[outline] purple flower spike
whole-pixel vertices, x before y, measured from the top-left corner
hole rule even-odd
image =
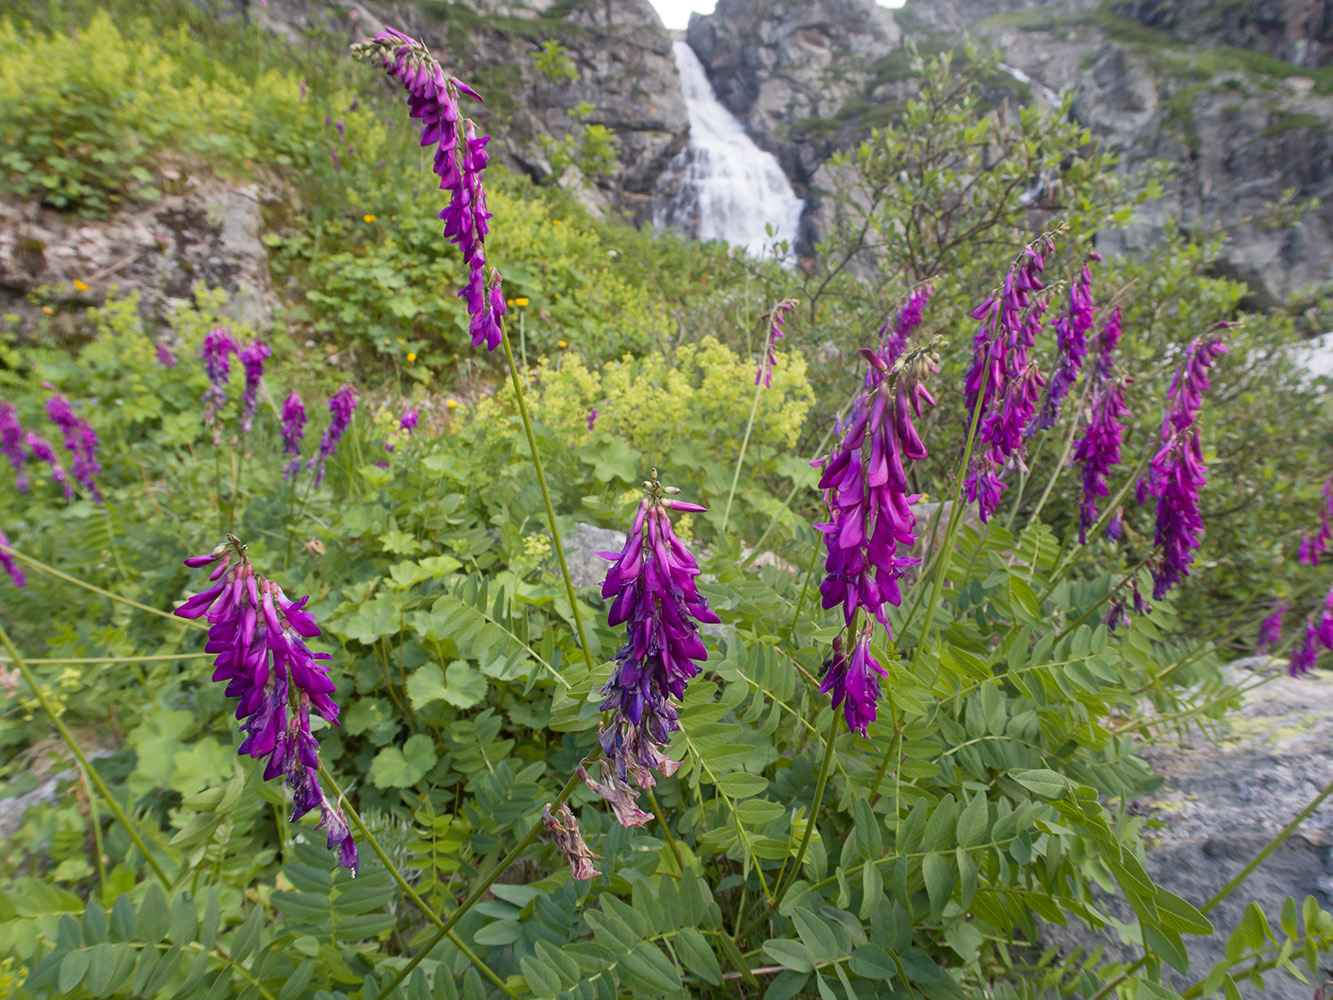
[[[889,366],[906,351],[909,337],[921,323],[925,307],[933,292],[931,286],[925,285],[911,293],[895,316],[885,322],[880,330],[881,344],[881,355]]]
[[[316,489],[323,481],[327,459],[332,455],[348,426],[357,405],[358,392],[352,385],[344,385],[334,393],[329,402],[330,424],[321,438],[318,455],[307,462],[307,467],[316,467],[314,485]]]
[[[423,44],[388,26],[372,38],[351,47],[355,58],[379,64],[408,91],[409,114],[421,122],[421,147],[435,147],[434,170],[440,180],[440,188],[450,193],[450,204],[440,213],[446,237],[457,245],[470,272],[468,281],[457,295],[465,300],[471,318],[472,344],[494,350],[502,339],[500,320],[506,309],[497,271],[487,265],[484,244],[491,215],[487,210],[482,175],[490,157],[485,148],[490,137],[476,137],[474,123],[460,114],[460,94],[480,101],[479,95],[456,78],[447,75]]]
[[[282,424],[281,430],[285,452],[293,457],[284,469],[284,478],[291,480],[296,476],[301,465],[300,456],[301,446],[306,420],[306,413],[299,393],[293,390],[285,400],[281,416]]]
[[[587,428],[590,432],[594,430],[596,422],[598,418],[598,410],[595,408],[591,408],[588,412],[585,418]]]
[[[1123,397],[1124,384],[1114,379],[1114,352],[1121,334],[1119,308],[1110,315],[1099,339],[1097,369],[1091,374],[1089,416],[1082,435],[1073,450],[1073,460],[1082,467],[1083,492],[1080,507],[1080,544],[1087,544],[1086,531],[1098,521],[1098,500],[1109,494],[1108,473],[1121,459],[1121,446],[1126,425],[1120,422],[1129,412]],[[1106,531],[1108,537],[1115,541],[1120,532],[1119,516],[1114,516],[1108,524]]]
[[[776,361],[775,349],[777,342],[785,337],[782,328],[787,314],[799,303],[797,299],[789,298],[776,303],[769,315],[770,321],[770,329],[765,352],[758,367],[755,382],[756,387],[762,381],[765,388],[771,388],[772,369]]]
[[[1289,609],[1289,603],[1282,601],[1276,604],[1272,612],[1261,622],[1255,651],[1258,656],[1268,655],[1269,651],[1280,644],[1285,612]]]
[[[1150,462],[1147,474],[1138,484],[1137,497],[1141,505],[1149,494],[1157,499],[1155,545],[1159,549],[1154,570],[1154,599],[1160,599],[1188,574],[1194,551],[1200,544],[1204,526],[1198,503],[1200,490],[1206,483],[1206,472],[1197,422],[1202,403],[1202,393],[1210,388],[1206,370],[1228,349],[1219,339],[1195,340],[1190,346],[1186,359],[1177,372],[1167,395],[1167,411],[1161,436],[1162,446]]]
[[[608,762],[601,784],[588,779],[589,787],[612,805],[622,825],[638,825],[649,816],[633,804],[633,784],[646,789],[654,784],[653,772],[670,776],[678,765],[663,753],[672,732],[681,728],[673,701],[682,701],[688,680],[698,673],[697,663],[708,657],[698,633],[698,622],[717,623],[719,619],[696,589],[697,561],[672,529],[669,511],[703,511],[701,506],[670,499],[677,490],[659,485],[655,469],[621,552],[600,554],[613,561],[602,588],[602,596],[610,601],[609,625],[627,624],[628,642],[616,653],[616,668],[603,690],[602,710],[613,712],[612,723],[599,734]]]
[[[238,352],[238,347],[231,335],[231,327],[219,326],[212,329],[206,334],[201,347],[201,354],[210,384],[202,399],[204,406],[203,418],[206,425],[214,429],[214,446],[221,442],[221,428],[216,422],[217,413],[227,403],[226,388],[229,382],[230,368],[229,355]]]
[[[64,435],[64,447],[73,455],[69,470],[72,477],[89,491],[96,502],[100,503],[102,498],[95,479],[102,470],[97,458],[98,438],[90,424],[75,414],[67,398],[60,393],[48,400],[46,407],[48,415]]]
[[[67,475],[52,446],[36,433],[30,431],[25,434],[24,441],[31,460],[45,463],[49,466],[52,478],[63,490],[67,499],[73,499],[74,493]]]
[[[1329,477],[1323,488],[1321,494],[1322,503],[1321,508],[1320,526],[1313,535],[1308,532],[1303,533],[1298,555],[1301,564],[1311,566],[1319,566],[1322,557],[1328,550],[1330,541],[1333,537],[1333,476]]]
[[[830,695],[831,705],[835,710],[841,705],[849,728],[865,737],[868,725],[876,719],[881,677],[886,677],[887,673],[871,654],[869,647],[871,635],[868,629],[856,640],[850,660],[843,650],[840,637],[835,638],[833,655],[825,665],[825,673],[819,691]]]
[[[16,485],[20,493],[27,493],[30,486],[30,478],[24,467],[28,457],[28,450],[24,443],[24,433],[15,408],[8,402],[0,401],[0,453],[7,458],[15,471]]]
[[[175,368],[177,365],[177,358],[170,346],[164,343],[158,343],[156,347],[156,360],[162,366],[168,368]]]
[[[1054,324],[1057,335],[1058,359],[1050,381],[1044,406],[1028,427],[1028,434],[1054,426],[1065,398],[1079,376],[1088,351],[1086,336],[1093,326],[1095,309],[1093,305],[1091,289],[1092,277],[1090,263],[1085,263],[1078,280],[1072,284],[1066,309]],[[1102,260],[1099,254],[1090,252],[1088,262]]]
[[[292,822],[316,807],[322,812],[317,828],[328,832],[327,848],[339,850],[340,862],[355,874],[358,858],[343,811],[328,801],[318,779],[318,745],[310,729],[310,709],[332,724],[337,724],[339,711],[331,696],[336,689],[324,662],[329,655],[313,653],[303,640],[320,635],[318,626],[304,607],[306,597],[293,603],[278,586],[256,572],[239,540],[229,534],[228,541],[206,555],[187,558],[184,563],[194,569],[214,564],[213,584],[178,607],[174,614],[187,619],[203,618],[209,622],[207,652],[215,655],[213,681],[227,681],[226,696],[238,699],[236,711],[244,737],[237,753],[264,761],[264,780],[283,777],[293,794]]]
[[[419,423],[419,416],[416,408],[411,408],[405,412],[400,421],[399,429],[409,433],[417,428]]]
[[[11,543],[2,528],[0,530],[0,566],[11,578],[15,586],[21,588],[26,585],[26,576],[10,552]]]
[[[599,874],[591,862],[599,857],[591,852],[583,838],[576,818],[566,803],[562,803],[556,813],[552,814],[549,803],[543,809],[543,824],[563,857],[570,864],[572,877],[577,880],[593,879]]]
[[[1305,635],[1303,641],[1293,650],[1288,667],[1288,674],[1294,678],[1298,678],[1314,669],[1318,658],[1319,633],[1312,619],[1307,619]]]
[[[264,369],[264,363],[271,353],[267,346],[256,340],[237,354],[244,370],[246,382],[242,397],[241,431],[246,434],[250,432],[258,403],[258,392]]]

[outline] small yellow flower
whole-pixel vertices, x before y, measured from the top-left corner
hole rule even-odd
[[[447,401],[447,406],[450,410],[457,408],[458,404],[455,400],[451,399]]]
[[[406,343],[405,339],[401,338],[396,338],[396,342],[401,345],[405,345]]]
[[[529,302],[528,298],[521,297],[514,300],[513,304],[514,304],[521,308],[527,306]]]
[[[507,306],[511,306],[515,305],[515,300],[513,299],[507,299],[506,302]]]
[[[42,307],[43,312],[48,315],[52,315],[54,311],[52,307],[48,305]]]
[[[567,346],[567,342],[563,340],[559,340],[557,343],[557,347],[563,348]]]
[[[391,344],[391,340],[387,338],[385,338],[383,342],[385,346],[390,346]]]
[[[79,279],[73,279],[73,286],[77,291],[82,292],[88,291],[90,286]]]
[[[409,352],[407,356],[408,363],[415,363],[417,356],[415,352]]]
[[[374,223],[377,217],[373,214],[365,214],[363,217],[363,221],[366,223]]]
[[[561,220],[552,220],[552,225],[557,226],[561,225]]]

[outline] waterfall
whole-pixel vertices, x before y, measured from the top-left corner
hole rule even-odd
[[[773,155],[758,148],[744,130],[743,126],[718,100],[699,60],[687,42],[674,42],[673,49],[688,113],[689,131],[688,145],[671,163],[666,176],[677,183],[674,195],[654,212],[654,224],[660,228],[680,227],[700,239],[721,239],[757,255],[776,240],[785,240],[794,247],[803,205]],[[765,226],[772,223],[776,234],[769,239]]]

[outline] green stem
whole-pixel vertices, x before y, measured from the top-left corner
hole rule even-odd
[[[206,623],[179,618],[172,614],[108,591],[56,569],[29,556],[11,547],[5,547],[7,553],[33,568],[69,582],[114,601],[187,625],[203,629],[208,627]]]
[[[1035,509],[1028,519],[1028,524],[1036,522],[1055,485],[1067,464],[1073,448],[1074,438],[1080,424],[1080,420],[1070,420],[1070,426],[1062,453],[1056,466]],[[1081,401],[1080,410],[1085,402],[1090,391],[1091,380],[1089,378],[1085,383]],[[1017,503],[1013,514],[1017,515]],[[1013,519],[1011,515],[1011,525]]]
[[[217,654],[203,652],[197,653],[185,653],[133,656],[117,656],[66,658],[27,658],[27,664],[50,665],[117,663],[129,663],[153,661],[171,661],[213,657]]]
[[[1206,914],[1222,902],[1260,866],[1333,792],[1333,782],[1331,782],[1289,823],[1275,836],[1263,850],[1205,904],[1200,909],[1201,913]]]
[[[342,807],[358,829],[361,836],[371,847],[373,851],[398,885],[424,916],[437,927],[443,927],[444,922],[405,879],[400,870],[391,860],[378,841],[365,824],[359,814],[347,799],[322,761],[319,766],[319,774],[334,792]],[[489,979],[505,994],[518,1000],[518,995],[451,929],[446,933],[450,941]]]
[[[728,521],[748,445],[752,432],[763,387],[762,382],[757,380],[752,406],[737,459],[721,525],[719,531],[719,536],[725,536]]]
[[[43,710],[48,716],[73,755],[82,771],[97,789],[118,821],[123,826],[133,842],[164,886],[170,890],[171,882],[143,840],[88,759],[47,698],[42,688],[4,629],[0,624],[0,642],[8,652],[12,661],[34,694]]]
[[[582,620],[575,588],[568,566],[537,444],[510,342],[506,331],[502,329],[502,342],[514,392],[546,510],[548,523],[552,536],[552,541],[557,555],[580,642],[589,671],[593,671],[595,667]]]
[[[536,838],[542,829],[542,821],[536,820],[526,835],[518,843],[474,889],[464,901],[436,930],[402,969],[397,972],[392,980],[381,989],[375,1000],[385,1000],[427,955],[480,900],[499,877],[513,865]],[[579,782],[579,774],[577,768],[551,804],[554,811],[570,797]],[[583,760],[583,765],[591,763],[599,751],[595,746],[593,752]],[[507,349],[506,354],[510,359],[512,372],[512,353]]]
[[[779,908],[783,898],[800,876],[800,871],[814,831],[831,769],[840,715],[836,709],[832,711],[832,718],[827,737],[824,757],[806,827],[787,881],[777,888],[769,909],[775,911]]]
[[[809,567],[804,580],[790,628],[788,634],[793,634],[798,624],[813,573],[817,565],[821,547],[819,538],[817,537],[813,550]]]
[[[657,800],[653,791],[650,787],[646,792],[653,813],[676,860],[679,871],[683,876],[684,871],[683,858],[679,845],[673,835],[666,821],[665,814]]]

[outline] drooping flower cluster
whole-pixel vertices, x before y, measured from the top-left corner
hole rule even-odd
[[[1333,475],[1324,484],[1321,495],[1320,527],[1312,534],[1308,532],[1303,533],[1299,551],[1299,560],[1302,565],[1319,566],[1322,557],[1328,550],[1330,541],[1333,537]]]
[[[298,474],[301,464],[300,455],[305,423],[307,418],[301,397],[294,389],[288,396],[284,403],[281,416],[281,430],[285,453],[293,456],[284,469],[284,479],[293,479]]]
[[[562,803],[554,816],[548,803],[543,810],[543,824],[561,854],[570,865],[572,877],[577,880],[596,878],[598,872],[591,862],[599,857],[591,852],[583,838],[576,818],[566,803]]]
[[[1266,655],[1274,648],[1280,644],[1283,625],[1284,616],[1289,607],[1288,602],[1282,601],[1276,604],[1270,614],[1264,618],[1260,625],[1256,646],[1256,655]]]
[[[1117,307],[1108,319],[1099,337],[1097,366],[1091,376],[1089,414],[1082,434],[1074,448],[1072,458],[1082,469],[1082,495],[1080,503],[1080,544],[1086,544],[1088,529],[1098,522],[1098,500],[1109,494],[1108,472],[1121,461],[1121,448],[1125,426],[1121,421],[1129,412],[1124,400],[1124,385],[1114,375],[1114,354],[1121,335],[1121,313]],[[1106,531],[1113,538],[1119,534],[1119,519],[1113,519]]]
[[[26,493],[30,486],[30,479],[24,467],[28,456],[28,451],[24,443],[24,433],[14,406],[6,401],[0,401],[0,452],[10,463],[15,471],[16,485],[20,493]]]
[[[1293,677],[1299,677],[1315,668],[1320,650],[1333,651],[1333,589],[1331,589],[1325,599],[1324,607],[1317,625],[1312,615],[1307,618],[1303,640],[1293,651],[1288,668],[1289,674]]]
[[[911,293],[896,314],[885,321],[880,330],[881,346],[881,356],[890,367],[907,349],[909,337],[921,323],[925,307],[934,291],[930,285],[924,285]]]
[[[1053,324],[1057,337],[1057,358],[1041,412],[1034,417],[1028,428],[1028,434],[1053,427],[1059,416],[1064,399],[1079,377],[1088,349],[1086,335],[1092,329],[1096,308],[1093,304],[1091,287],[1092,279],[1090,262],[1103,259],[1093,250],[1089,255],[1078,278],[1071,284],[1068,302],[1065,309]]]
[[[388,26],[372,38],[351,47],[355,58],[380,64],[389,76],[399,81],[409,93],[410,116],[422,122],[421,147],[435,147],[434,170],[440,180],[440,188],[450,193],[450,203],[440,214],[447,238],[458,245],[469,270],[469,279],[458,295],[465,300],[471,320],[470,329],[474,346],[484,343],[492,351],[501,343],[500,319],[507,310],[498,272],[487,266],[484,244],[490,226],[482,175],[488,162],[487,137],[477,138],[474,123],[460,114],[460,93],[481,101],[478,94],[455,77],[448,76],[423,44]]]
[[[317,489],[323,481],[327,459],[331,456],[350,422],[357,405],[358,393],[355,387],[345,384],[337,390],[329,401],[330,423],[321,438],[318,455],[307,462],[307,466],[316,468],[313,486]]]
[[[798,300],[790,297],[775,304],[769,315],[770,327],[765,352],[761,358],[756,374],[755,383],[756,387],[762,381],[765,388],[771,388],[772,370],[776,360],[775,346],[784,336],[782,328],[788,312],[798,304]]]
[[[318,807],[322,814],[317,828],[328,832],[328,849],[339,849],[341,864],[356,873],[357,852],[343,812],[326,798],[318,777],[318,745],[310,729],[311,707],[326,721],[337,725],[339,711],[331,696],[336,688],[324,663],[329,654],[312,653],[304,640],[321,635],[317,622],[305,608],[308,597],[292,602],[279,586],[259,575],[246,555],[245,546],[229,534],[229,540],[206,555],[187,558],[184,563],[192,569],[212,565],[211,586],[187,600],[174,614],[187,619],[205,618],[209,623],[207,652],[215,654],[213,681],[227,681],[226,695],[240,699],[235,712],[245,736],[237,753],[265,761],[264,780],[282,776],[293,794],[292,822]]]
[[[242,433],[249,434],[258,404],[258,393],[264,370],[264,363],[271,353],[268,347],[256,339],[238,354],[244,370],[246,382],[241,401],[242,405],[241,424]]]
[[[1157,498],[1155,540],[1158,551],[1154,568],[1154,598],[1159,600],[1188,573],[1194,550],[1200,544],[1204,526],[1198,503],[1200,490],[1206,483],[1206,471],[1197,421],[1202,402],[1202,393],[1210,388],[1207,371],[1227,349],[1219,338],[1195,339],[1190,346],[1185,360],[1177,371],[1167,395],[1167,410],[1161,435],[1161,447],[1151,460],[1147,474],[1137,485],[1137,501],[1143,505],[1149,495]]]
[[[627,624],[628,642],[616,653],[616,668],[603,690],[602,710],[614,713],[610,725],[599,734],[606,757],[601,763],[602,782],[588,781],[589,787],[612,805],[622,825],[641,825],[651,816],[634,805],[634,785],[643,790],[655,785],[654,771],[668,777],[679,766],[663,753],[672,732],[680,728],[673,700],[682,700],[687,681],[698,673],[696,662],[708,657],[697,624],[720,621],[694,584],[699,571],[695,558],[673,531],[669,511],[704,512],[703,506],[674,499],[679,489],[660,486],[654,469],[621,552],[601,552],[601,556],[613,560],[602,587],[602,596],[610,601],[609,625]]]
[[[1028,355],[1043,324],[1046,301],[1035,296],[1045,287],[1040,278],[1046,255],[1054,249],[1054,243],[1045,236],[1027,248],[1006,277],[1001,291],[988,297],[971,315],[982,324],[974,338],[974,359],[965,381],[965,401],[970,414],[980,407],[980,416],[971,460],[964,486],[969,501],[977,502],[982,522],[987,521],[997,508],[1005,485],[1001,474],[1012,459],[1022,462],[1021,451],[1029,426],[1041,401],[1045,378]]]
[[[238,351],[238,346],[232,337],[230,327],[219,326],[213,328],[206,334],[201,346],[201,357],[204,362],[207,376],[210,384],[202,399],[204,406],[203,418],[206,425],[214,428],[214,446],[221,442],[221,427],[216,424],[217,413],[226,403],[226,388],[229,382],[230,368],[229,356]]]
[[[46,408],[48,416],[64,434],[64,446],[72,455],[69,471],[75,480],[91,493],[95,501],[101,502],[101,494],[95,479],[102,469],[97,458],[98,438],[90,423],[75,414],[69,401],[63,394],[57,394],[47,401]]]
[[[935,405],[920,377],[935,366],[923,358],[907,365],[892,380],[886,359],[875,351],[863,350],[870,367],[869,386],[856,403],[837,448],[825,463],[820,481],[830,512],[830,521],[815,526],[824,534],[827,551],[821,594],[825,610],[841,605],[852,648],[849,658],[840,639],[826,667],[821,691],[830,694],[834,707],[842,706],[849,727],[863,734],[875,717],[882,669],[870,654],[869,644],[876,621],[889,629],[885,604],[901,604],[900,578],[920,560],[907,554],[917,541],[915,516],[910,508],[920,497],[910,493],[904,459],[922,461],[928,455],[911,419],[923,415],[923,404]],[[864,610],[866,618],[858,628],[858,614]]]
[[[32,430],[25,433],[24,441],[30,460],[47,464],[51,472],[52,480],[61,487],[67,499],[72,499],[74,495],[73,489],[68,477],[52,446],[43,438]]]
[[[0,566],[10,577],[15,586],[21,588],[26,585],[26,576],[10,552],[11,543],[4,531],[0,528]]]
[[[159,364],[167,368],[175,368],[177,365],[177,359],[174,352],[168,344],[164,343],[158,343],[156,347],[156,359]]]

